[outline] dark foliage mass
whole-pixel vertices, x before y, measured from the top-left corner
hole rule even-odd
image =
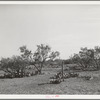
[[[24,72],[26,67],[29,63],[27,60],[22,58],[23,57],[18,56],[14,56],[10,58],[2,58],[1,61],[0,66],[2,71],[3,70],[5,73],[6,71],[5,77],[9,76],[10,77],[23,77],[24,76]]]

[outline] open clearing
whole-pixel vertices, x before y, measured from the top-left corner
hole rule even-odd
[[[79,72],[80,75],[95,75],[95,77],[91,80],[85,80],[81,78],[69,78],[64,80],[66,81],[59,83],[61,84],[48,84],[49,80],[49,78],[55,74],[56,73],[56,69],[52,68],[52,69],[49,68],[42,71],[45,73],[42,75],[38,75],[30,77],[19,78],[9,79],[0,79],[0,94],[100,94],[100,77],[96,77],[96,75],[100,76],[100,71]]]

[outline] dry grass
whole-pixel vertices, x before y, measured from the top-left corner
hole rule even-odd
[[[0,94],[100,94],[100,79],[99,74],[100,76],[100,71],[83,72],[79,72],[80,76],[89,75],[93,76],[95,77],[91,80],[85,80],[81,78],[73,78],[65,79],[65,81],[60,83],[61,84],[46,84],[49,82],[49,78],[55,74],[57,72],[56,69],[55,69],[47,68],[49,69],[44,69],[44,73],[43,75],[39,75],[35,76],[22,78],[6,79],[0,79]],[[59,68],[58,70],[60,70]]]

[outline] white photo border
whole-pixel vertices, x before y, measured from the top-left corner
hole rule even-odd
[[[9,94],[11,95],[6,94],[8,95],[4,94],[0,94],[0,99],[100,99],[100,95],[61,95],[57,94],[51,95],[47,94],[43,95],[37,95],[39,94],[35,95],[34,94],[32,95],[26,95],[28,94],[23,95],[19,94],[21,95],[15,95]],[[41,4],[50,5],[54,4],[55,6],[55,4],[64,5],[68,4],[79,5],[100,5],[100,1],[0,1],[0,5],[6,5],[4,4],[10,5],[8,4],[12,5],[16,5],[14,4],[19,5],[21,4],[22,5],[26,4],[24,5],[28,4],[32,4],[30,5],[35,4],[39,4],[43,5]]]

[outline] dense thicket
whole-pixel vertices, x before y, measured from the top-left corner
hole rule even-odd
[[[89,70],[90,69],[95,70],[99,70],[100,68],[100,47],[98,46],[97,46],[92,49],[88,49],[87,47],[83,48],[82,47],[78,54],[74,54],[70,59],[71,59],[73,63],[77,64],[79,66],[84,70],[87,70],[85,69]]]
[[[10,58],[2,58],[0,62],[0,69],[6,72],[7,73],[9,73],[13,75],[14,76],[16,74],[23,76],[24,76],[26,68],[28,68],[26,67],[30,65],[34,65],[34,66],[39,74],[41,74],[42,68],[43,68],[45,63],[49,60],[53,60],[52,61],[58,58],[59,58],[60,53],[57,51],[53,52],[55,51],[51,51],[51,47],[48,45],[40,44],[42,45],[37,45],[37,48],[35,52],[34,53],[25,46],[21,46],[19,49],[21,54],[19,55],[21,56],[14,56]]]

